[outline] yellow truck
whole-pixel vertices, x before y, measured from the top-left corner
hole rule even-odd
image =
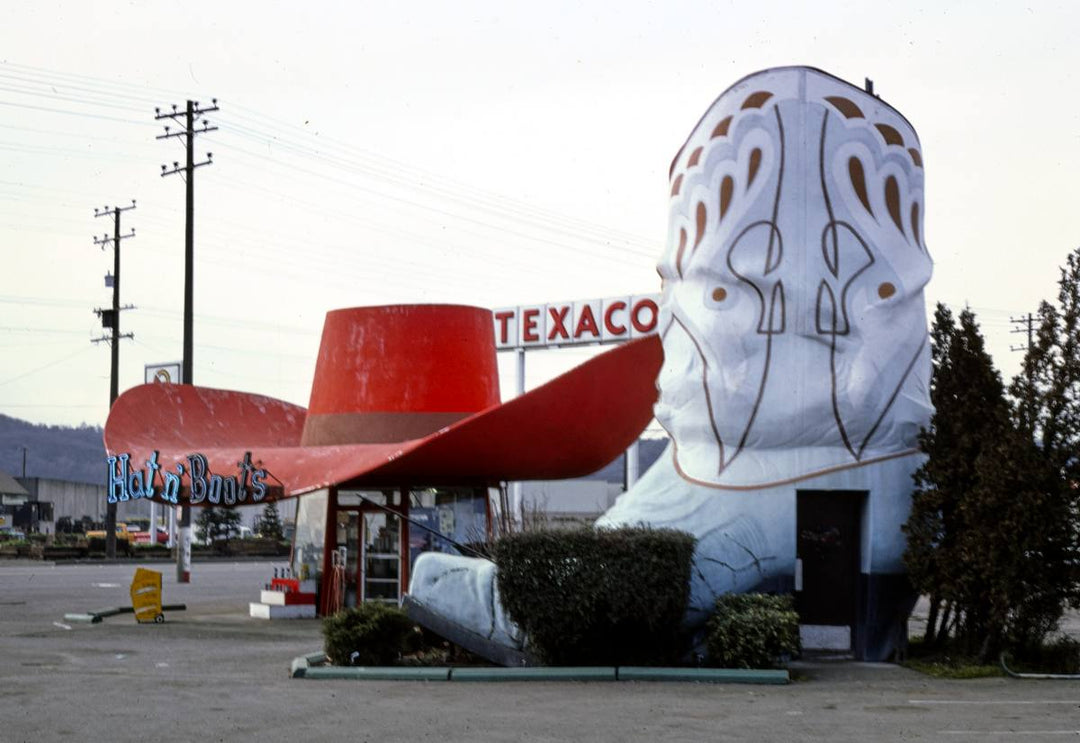
[[[128,542],[129,546],[134,543],[134,532],[130,531],[126,523],[118,522],[115,528],[116,538],[118,542],[122,540]],[[86,539],[92,539],[96,538],[105,539],[107,531],[103,530],[94,530],[86,532]]]

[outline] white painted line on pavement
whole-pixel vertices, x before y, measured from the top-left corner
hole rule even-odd
[[[1060,700],[943,700],[924,700],[910,699],[907,703],[922,705],[1070,705],[1080,707],[1080,701]]]
[[[66,624],[56,621],[55,620],[52,624],[57,627],[61,628],[65,630],[70,630],[73,628],[72,627]]]
[[[1058,730],[1036,731],[1015,731],[1011,730],[1007,731],[989,730],[944,730],[937,733],[940,735],[960,735],[983,736],[1007,736],[1011,737],[1020,736],[1080,736],[1080,730]]]

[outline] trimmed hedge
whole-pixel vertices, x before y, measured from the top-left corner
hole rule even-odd
[[[325,642],[325,653],[334,665],[350,666],[391,665],[412,648],[412,643],[420,637],[415,625],[399,607],[374,601],[363,603],[323,619],[322,630]]]
[[[706,641],[710,665],[728,668],[758,669],[782,667],[790,657],[798,654],[801,649],[798,615],[794,609],[793,597],[749,593],[745,594],[725,594],[717,599],[715,613],[706,623]]]
[[[684,639],[680,629],[688,601],[691,564],[696,539],[691,535],[680,531],[638,528],[531,532],[507,536],[496,542],[494,549],[500,598],[511,619],[526,632],[530,650],[544,663],[555,665],[667,665],[677,662],[683,651]]]

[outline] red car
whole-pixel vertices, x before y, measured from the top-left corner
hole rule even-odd
[[[151,540],[149,531],[138,531],[133,533],[133,540],[135,544],[150,544]],[[168,531],[160,527],[156,530],[157,534],[157,544],[167,544],[168,540]]]

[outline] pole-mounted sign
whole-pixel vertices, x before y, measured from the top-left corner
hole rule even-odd
[[[148,364],[144,365],[144,379],[145,383],[170,383],[183,384],[182,369],[182,361],[168,363]]]
[[[496,349],[503,350],[621,342],[657,333],[660,294],[639,295],[503,308],[493,310]]]

